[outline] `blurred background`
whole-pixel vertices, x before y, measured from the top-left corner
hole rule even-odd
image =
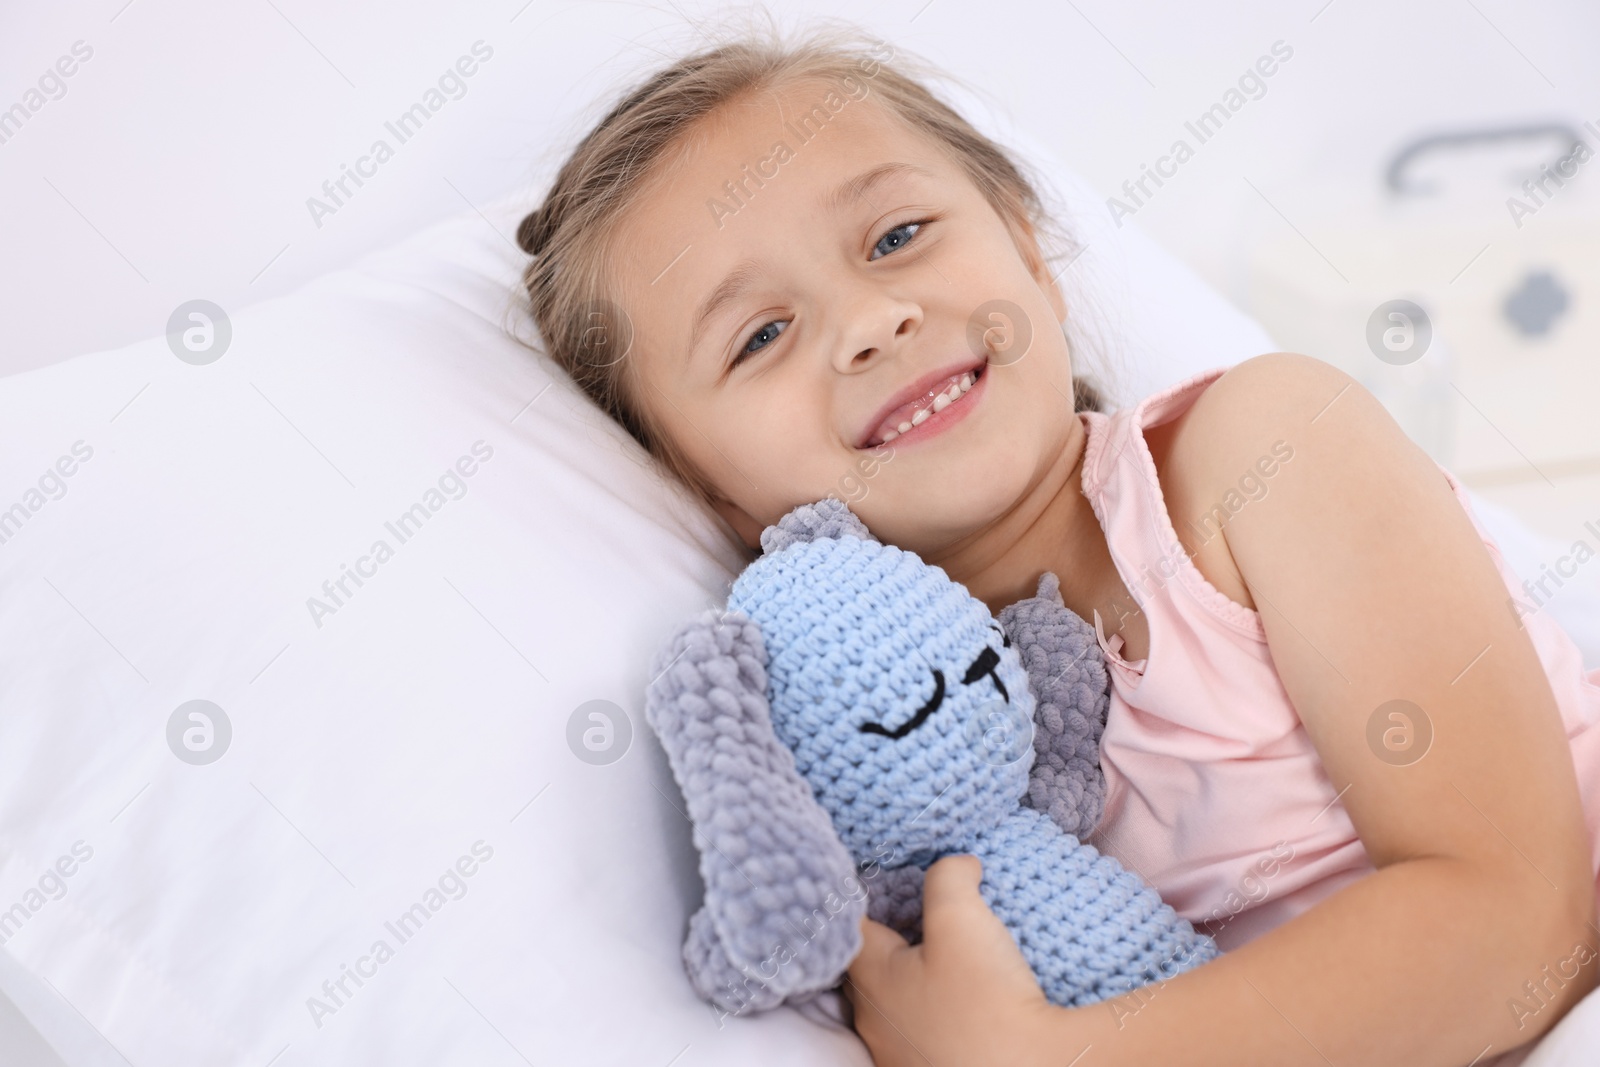
[[[1336,362],[1379,394],[1418,441],[1472,487],[1555,539],[1600,541],[1600,215],[1593,172],[1600,169],[1600,6],[1589,0],[1461,0],[1175,3],[886,0],[882,4],[788,2],[768,8],[784,24],[818,16],[844,18],[953,72],[1093,183],[1122,218],[1143,227],[1270,331],[1281,345]],[[306,0],[99,0],[73,4],[7,5],[0,22],[0,212],[5,240],[0,266],[0,376],[155,335],[178,303],[201,296],[231,309],[274,296],[440,218],[488,203],[558,157],[616,88],[641,69],[696,44],[697,26],[726,9],[689,0],[626,2],[311,3]],[[306,202],[339,178],[442,73],[480,39],[493,53],[447,104],[332,213],[315,214]]]

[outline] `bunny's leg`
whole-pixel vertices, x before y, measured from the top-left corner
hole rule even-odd
[[[1074,1007],[1101,1001],[1173,976],[1218,956],[1217,946],[1162,900],[1156,890],[1112,858],[1066,834],[1038,811],[1019,809],[998,826],[981,834],[973,849],[984,865],[980,893],[1013,935],[1051,1003]]]

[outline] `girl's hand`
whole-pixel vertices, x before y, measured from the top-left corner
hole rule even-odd
[[[1013,937],[980,896],[981,863],[974,855],[941,858],[927,870],[923,890],[923,943],[913,947],[887,926],[863,918],[864,947],[849,969],[844,989],[854,1008],[856,1029],[869,1048],[877,1067],[954,1067],[1045,1063],[1049,1027],[1059,1027],[1062,1011],[1048,1003]],[[1049,1063],[1066,1062],[1081,1049],[1050,1049]]]

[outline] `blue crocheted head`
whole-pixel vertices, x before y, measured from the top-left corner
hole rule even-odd
[[[766,554],[748,567],[733,586],[728,606],[756,621],[767,651],[768,696],[774,729],[856,862],[923,866],[941,854],[964,850],[973,837],[1015,811],[1028,786],[1034,701],[1025,669],[985,604],[916,555],[879,543],[838,500],[796,510],[762,537]]]

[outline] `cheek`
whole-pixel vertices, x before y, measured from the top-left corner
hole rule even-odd
[[[674,419],[673,436],[720,490],[747,512],[770,523],[800,503],[812,502],[833,493],[849,501],[851,475],[858,477],[857,454],[843,449],[837,438],[827,432],[829,414],[801,390],[774,383],[747,384],[698,407],[674,397],[682,416]]]

